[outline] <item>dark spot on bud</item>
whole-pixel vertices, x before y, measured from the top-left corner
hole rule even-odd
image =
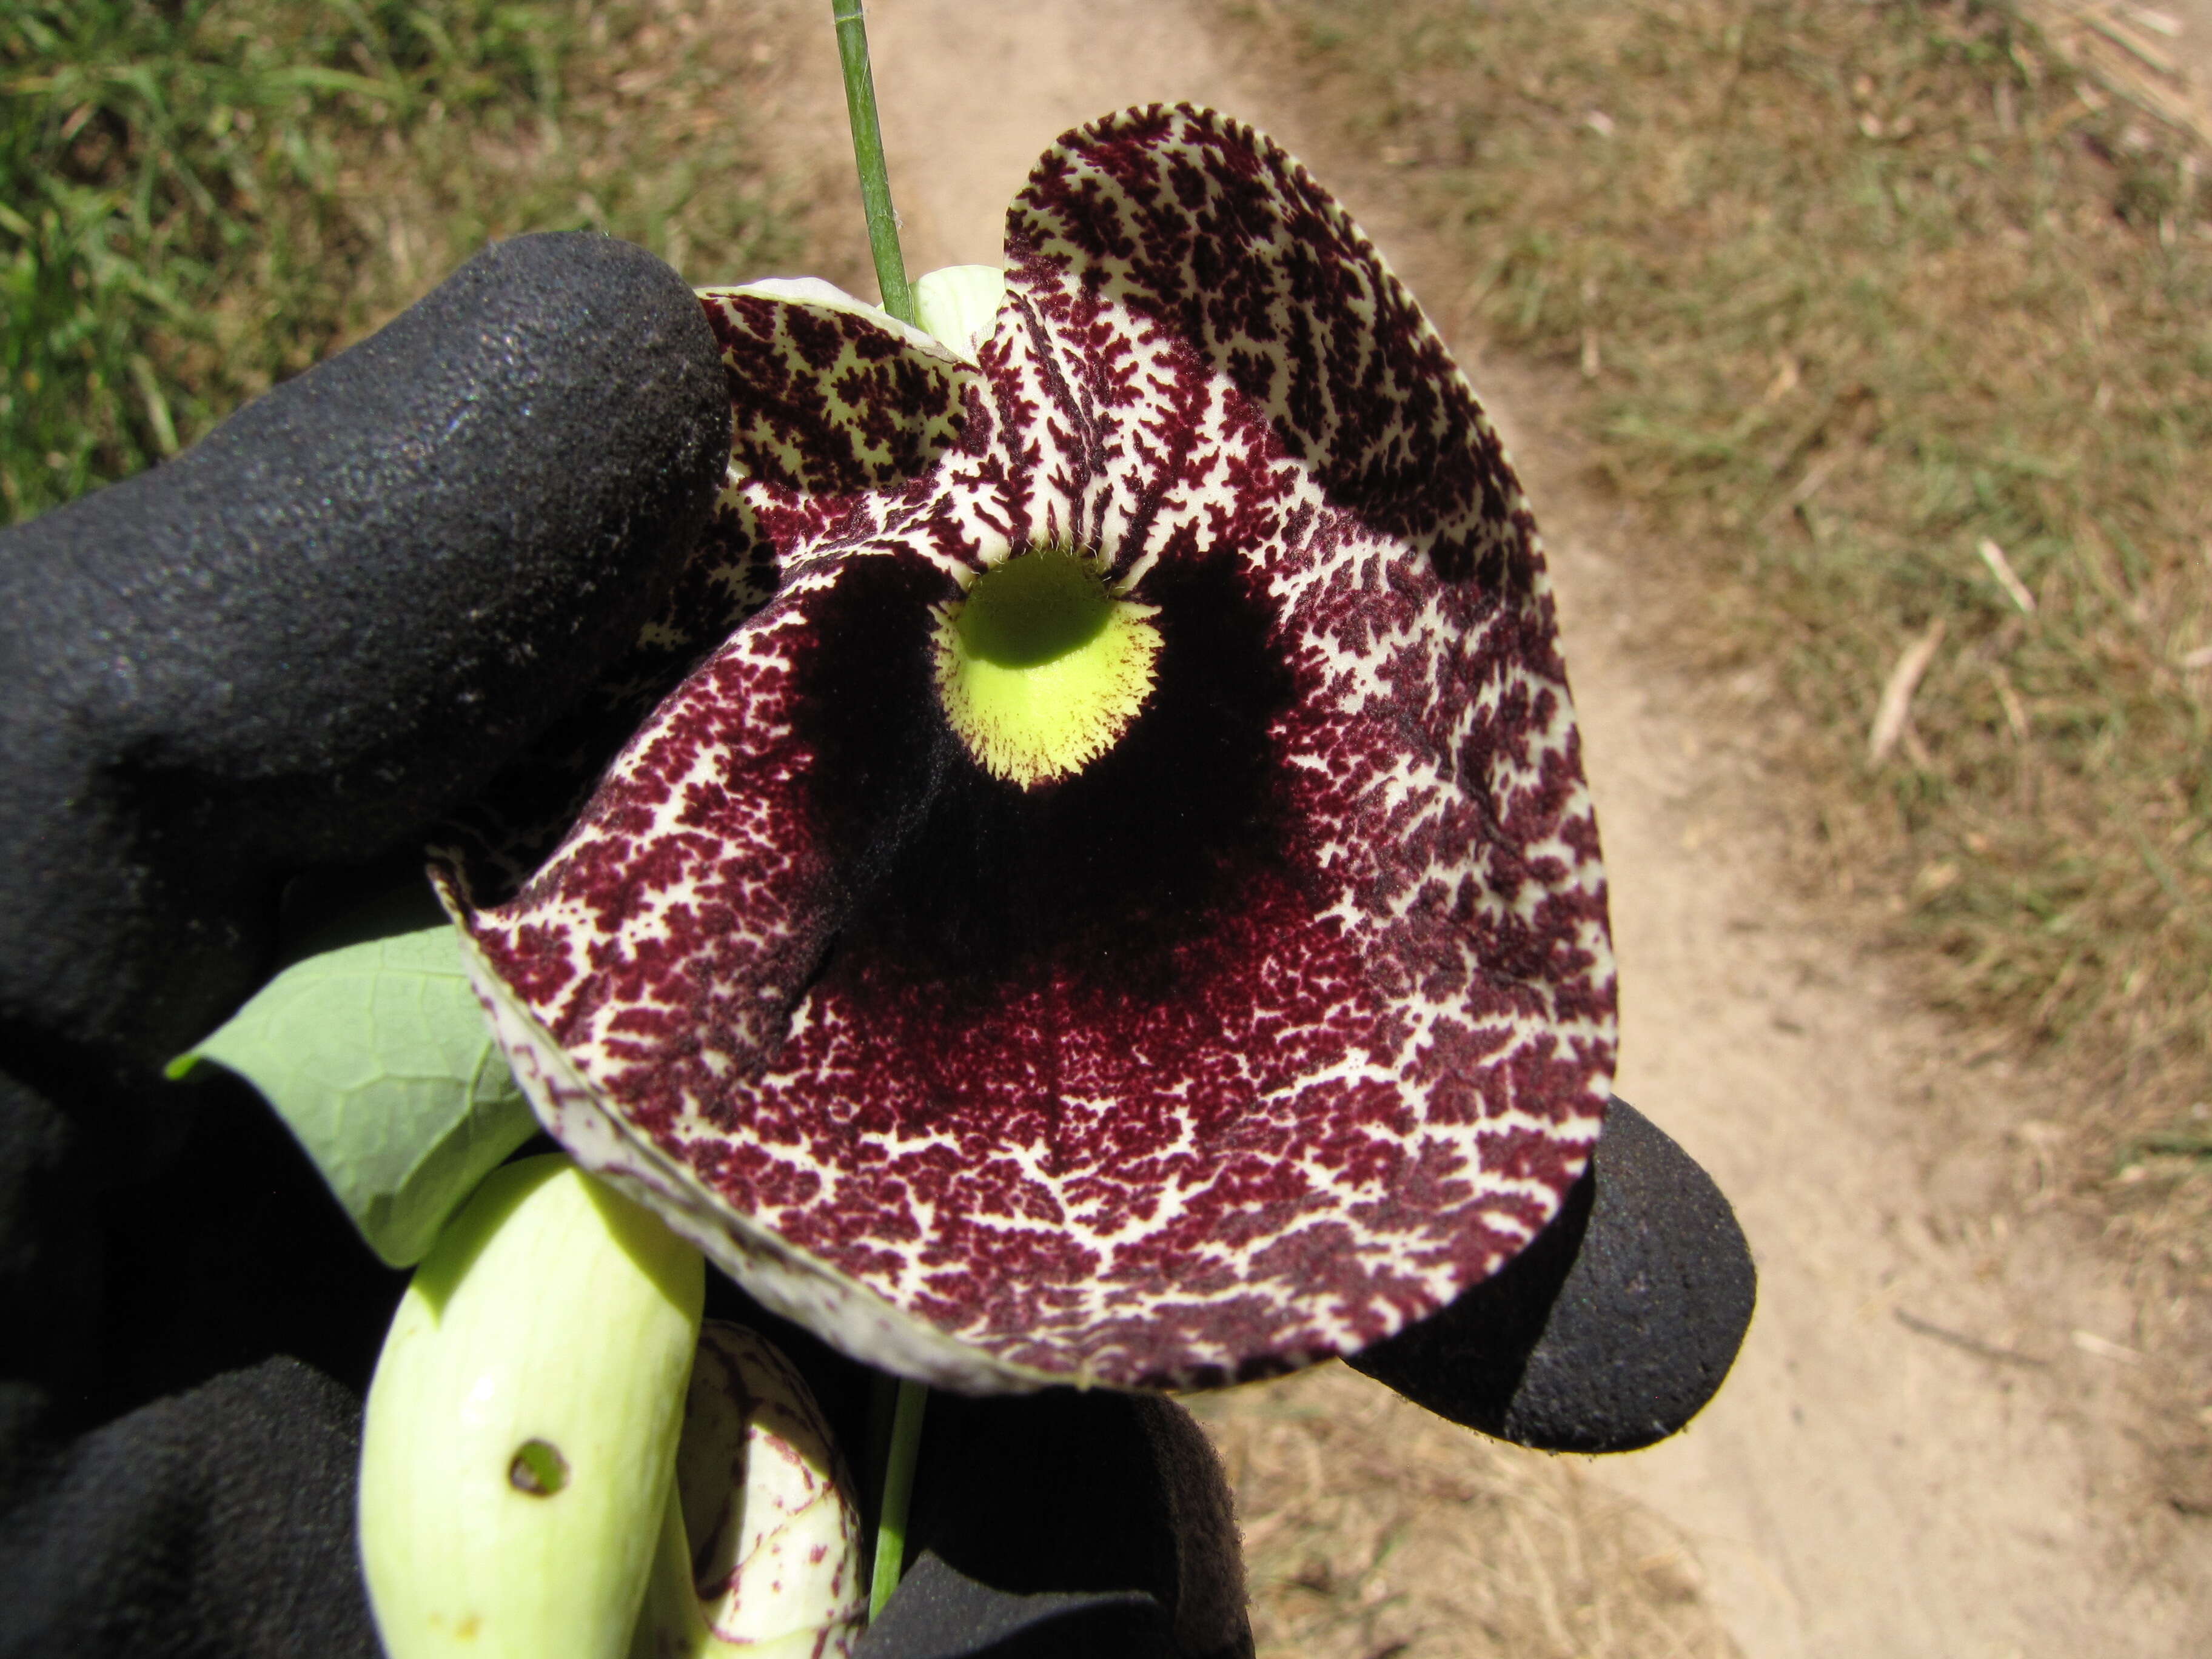
[[[508,1481],[516,1490],[535,1497],[548,1497],[558,1492],[567,1485],[569,1473],[566,1461],[557,1448],[544,1440],[532,1439],[523,1443],[515,1452],[508,1470]]]

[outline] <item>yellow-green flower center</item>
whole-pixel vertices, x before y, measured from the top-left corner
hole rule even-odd
[[[1111,595],[1093,561],[1068,547],[1048,544],[1027,550],[983,572],[959,600],[941,611],[934,635],[936,679],[941,701],[954,730],[984,769],[1025,789],[1073,775],[1112,748],[1135,719],[1151,690],[1159,641],[1152,608]]]

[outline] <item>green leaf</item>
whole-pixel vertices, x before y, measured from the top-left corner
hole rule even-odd
[[[465,977],[458,937],[449,923],[377,932],[377,919],[356,917],[346,940],[304,956],[282,969],[231,1020],[170,1068],[179,1077],[198,1059],[211,1060],[251,1081],[285,1121],[372,1248],[392,1267],[410,1266],[425,1255],[443,1224],[484,1176],[533,1133],[537,1126],[500,1053]]]

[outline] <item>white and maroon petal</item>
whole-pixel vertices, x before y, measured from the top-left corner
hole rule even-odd
[[[483,805],[447,828],[438,850],[486,898],[509,892],[540,860],[575,816],[605,767],[654,707],[775,592],[793,555],[854,524],[860,498],[924,474],[957,439],[974,368],[942,343],[818,279],[798,277],[700,291],[699,298],[720,348],[732,411],[731,451],[722,489],[699,542],[632,648],[528,754],[509,767]]]
[[[1111,327],[1094,337],[1100,318],[1126,313],[1176,338],[1237,389],[1312,474],[1327,499],[1425,555],[1444,575],[1523,581],[1528,551],[1526,508],[1497,439],[1440,339],[1358,227],[1291,156],[1255,130],[1209,110],[1158,106],[1126,111],[1068,134],[1044,157],[1008,213],[1009,288],[1063,316],[1058,331],[1070,344],[1092,344],[1093,380],[1126,382],[1133,376]],[[1064,308],[1081,296],[1101,307]]]
[[[957,442],[974,369],[942,343],[818,279],[797,277],[700,291],[699,297],[720,349],[732,410],[731,454],[724,486],[700,548],[641,643],[690,666],[767,600],[796,552],[853,528],[860,498],[923,476]],[[673,687],[660,678],[654,700]]]
[[[1264,138],[1209,114],[1153,109],[1100,122],[1048,155],[1010,218],[1010,290],[958,442],[926,477],[853,496],[792,552],[787,585],[653,717],[568,843],[513,904],[467,917],[501,1035],[548,1125],[587,1163],[630,1183],[766,1299],[866,1359],[971,1390],[1060,1380],[1169,1387],[1266,1373],[1379,1340],[1503,1264],[1551,1217],[1597,1135],[1615,1044],[1605,889],[1539,543],[1497,439],[1419,311],[1340,209]],[[1103,554],[1121,588],[1155,606],[1162,645],[1152,701],[1114,750],[1070,780],[1029,792],[989,780],[945,727],[927,671],[929,613],[981,567],[1049,537]]]
[[[757,478],[799,493],[832,497],[896,483],[923,472],[959,436],[961,401],[974,371],[945,343],[817,279],[797,277],[701,290],[698,295],[721,349],[733,407],[732,479]]]

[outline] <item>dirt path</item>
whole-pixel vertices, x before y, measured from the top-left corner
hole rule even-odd
[[[2055,1205],[2006,1223],[2006,1184],[2034,1180],[2039,1131],[2007,1103],[2002,1067],[1945,1065],[1942,1030],[1904,1004],[1850,937],[1782,897],[1780,828],[1762,809],[1757,729],[1767,690],[1754,675],[1718,702],[1659,674],[1640,653],[1634,591],[1660,555],[1579,487],[1575,442],[1549,416],[1558,394],[1542,380],[1461,356],[1507,433],[1550,542],[1611,878],[1625,1013],[1621,1092],[1686,1143],[1732,1195],[1763,1268],[1761,1310],[1737,1370],[1714,1407],[1674,1443],[1593,1468],[1592,1478],[1656,1510],[1693,1541],[1718,1618],[1750,1659],[2186,1654],[2212,1650],[2212,1530],[2203,1521],[2146,1525],[2138,1457],[2111,1425],[2130,1360],[2130,1301],[2101,1268],[2073,1265],[2075,1224]],[[1170,0],[873,1],[869,12],[884,128],[911,269],[996,258],[1003,208],[1044,144],[1066,128],[1126,103],[1192,98],[1255,121],[1301,155],[1348,203],[1449,331],[1458,284],[1439,251],[1402,218],[1385,173],[1336,151],[1325,125]],[[793,127],[840,157],[834,54],[827,26],[805,34],[789,72]],[[823,173],[825,202],[848,210],[850,175],[842,157]]]

